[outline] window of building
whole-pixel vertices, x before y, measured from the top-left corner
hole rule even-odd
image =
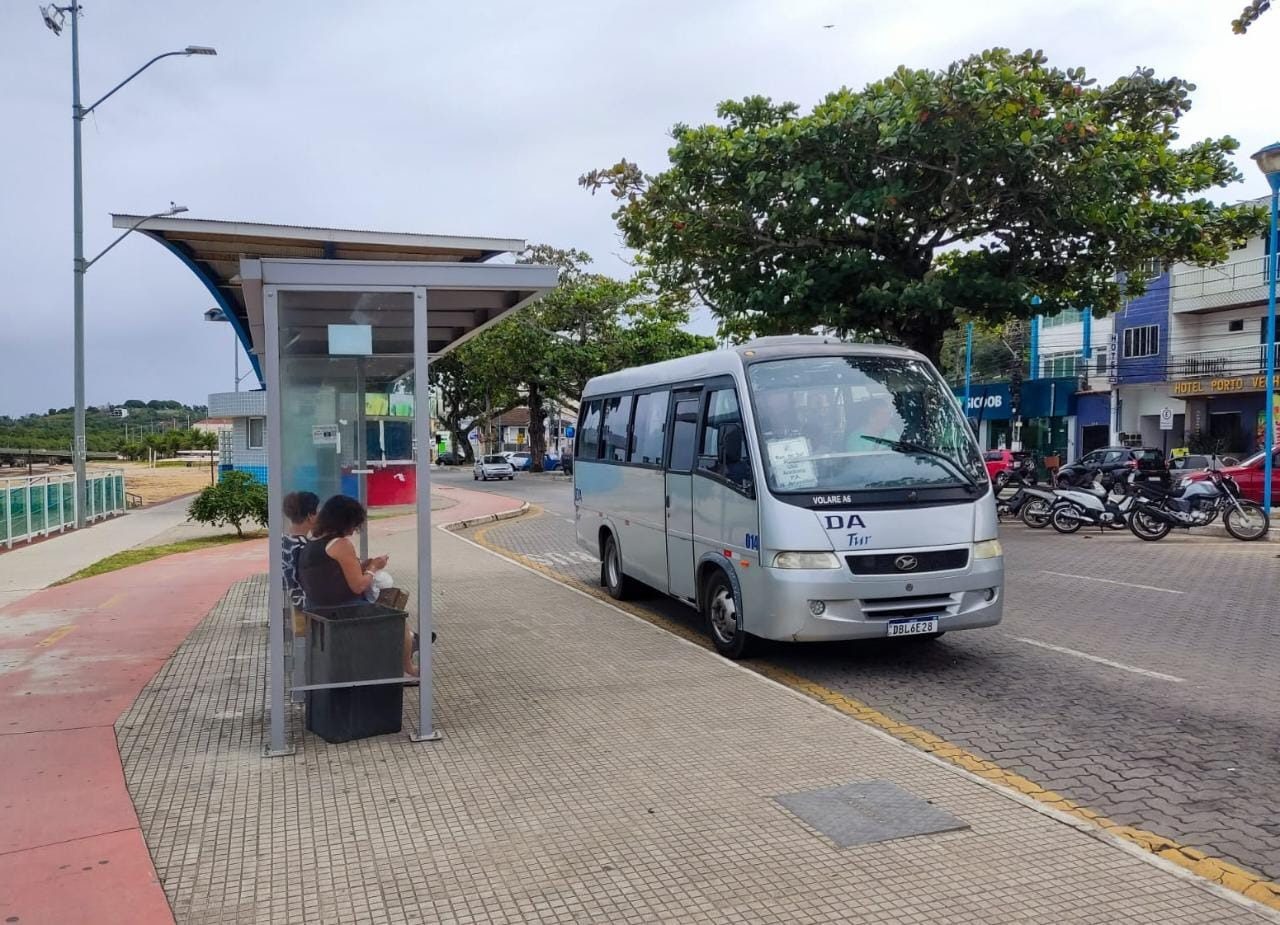
[[[1159,355],[1159,325],[1148,325],[1136,327],[1124,329],[1123,358],[1138,358]]]
[[[662,465],[669,392],[663,391],[637,395],[632,433],[631,446],[628,462],[649,465]]]
[[[1141,263],[1134,275],[1146,280],[1153,280],[1158,278],[1163,272],[1163,267],[1159,258],[1150,258]]]
[[[576,443],[577,459],[595,459],[599,458],[600,438],[601,403],[598,399],[584,405],[581,412],[581,419]]]
[[[265,448],[265,418],[261,417],[249,417],[248,422],[247,449],[261,449]]]
[[[609,398],[604,403],[603,438],[604,449],[602,458],[616,462],[625,462],[627,454],[628,432],[633,402],[633,397],[628,395]]]
[[[746,442],[737,397],[733,389],[725,388],[709,392],[706,399],[706,412],[699,449],[699,468],[726,480],[741,490],[749,492],[752,481],[751,469],[747,454]]]
[[[1043,378],[1072,377],[1076,376],[1081,360],[1080,353],[1059,353],[1042,356],[1042,374]]]
[[[1055,315],[1049,316],[1043,316],[1040,323],[1042,329],[1058,327],[1073,324],[1080,323],[1083,318],[1083,311],[1075,309],[1067,309]]]
[[[1096,373],[1101,374],[1108,372],[1108,349],[1095,349],[1096,365]]]
[[[1244,329],[1244,319],[1236,319],[1228,321],[1228,328],[1229,332],[1242,332]]]

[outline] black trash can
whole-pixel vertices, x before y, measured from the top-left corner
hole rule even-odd
[[[406,612],[372,603],[363,603],[333,608],[317,608],[308,612],[308,684],[342,683],[400,677],[403,673],[404,625]],[[307,691],[306,728],[331,744],[398,732],[402,729],[403,686],[397,683]]]

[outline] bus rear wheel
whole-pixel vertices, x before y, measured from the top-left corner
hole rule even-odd
[[[733,587],[725,573],[717,568],[709,575],[703,596],[704,614],[712,641],[716,649],[721,655],[734,660],[748,657],[754,647],[755,639],[742,628],[740,610]]]

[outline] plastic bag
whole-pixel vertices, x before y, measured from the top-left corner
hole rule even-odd
[[[373,573],[373,580],[364,595],[365,599],[372,603],[377,601],[379,594],[384,590],[394,587],[394,579],[388,571],[384,570],[380,570]]]

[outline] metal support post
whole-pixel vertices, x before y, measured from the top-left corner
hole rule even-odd
[[[431,636],[433,627],[431,570],[432,566],[431,485],[431,453],[432,438],[429,403],[426,399],[430,391],[429,380],[428,299],[426,288],[414,289],[414,429],[417,436],[416,480],[417,558],[418,575],[417,626],[420,642],[419,722],[417,730],[409,737],[416,742],[440,740],[443,735],[433,727],[432,654]]]
[[[283,615],[285,606],[281,555],[282,537],[284,531],[283,514],[280,503],[283,496],[283,459],[282,446],[283,416],[281,361],[279,346],[279,309],[276,289],[268,286],[264,293],[267,390],[267,434],[269,518],[268,659],[269,725],[268,742],[264,750],[266,758],[292,754],[294,749],[286,740],[285,723]]]
[[[1271,173],[1266,176],[1272,189],[1271,204],[1268,267],[1269,284],[1266,347],[1266,370],[1264,460],[1263,507],[1269,516],[1271,509],[1275,443],[1275,421],[1276,331],[1277,271],[1280,267],[1280,257],[1277,253],[1278,237],[1277,225],[1280,220],[1280,173]]]
[[[974,327],[973,322],[968,322],[966,326],[965,369],[964,404],[964,412],[967,419],[970,413],[972,366],[973,336]]]

